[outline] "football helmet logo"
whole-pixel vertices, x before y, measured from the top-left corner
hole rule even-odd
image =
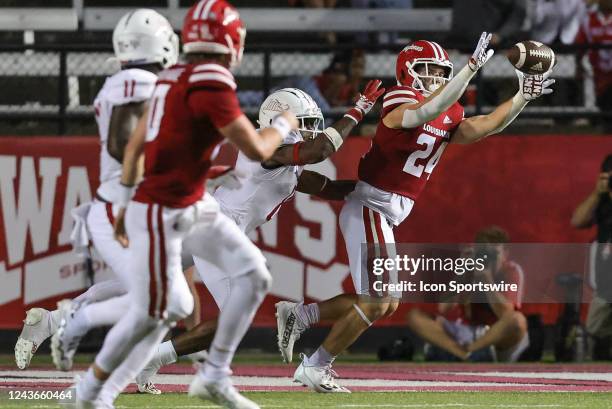
[[[296,88],[283,88],[269,95],[260,107],[258,124],[263,128],[269,127],[274,119],[280,112],[289,111],[295,115],[299,122],[298,130],[302,135],[306,139],[317,136],[324,128],[324,119],[321,111],[317,104],[308,93]]]

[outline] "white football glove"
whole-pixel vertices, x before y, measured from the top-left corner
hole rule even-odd
[[[494,50],[490,49],[487,49],[492,36],[492,33],[483,32],[480,37],[479,41],[475,50],[468,62],[470,69],[474,72],[478,71],[494,54]]]
[[[231,190],[239,189],[242,185],[240,178],[245,176],[233,167],[227,166],[212,166],[207,173],[206,190],[211,192],[220,186],[223,186]]]
[[[189,232],[193,227],[207,226],[211,225],[215,220],[220,211],[219,203],[206,193],[205,197],[192,205],[182,210],[178,216],[173,226],[176,231],[183,232]]]
[[[528,101],[531,101],[543,95],[551,94],[554,90],[550,86],[555,83],[555,79],[548,79],[552,71],[550,70],[544,74],[532,75],[525,74],[519,70],[515,70],[519,81],[519,90],[524,99]]]

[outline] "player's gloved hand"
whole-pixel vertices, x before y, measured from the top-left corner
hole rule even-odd
[[[127,248],[129,244],[128,236],[127,235],[125,225],[125,217],[126,207],[120,207],[117,215],[115,219],[114,230],[114,236],[116,240],[120,243],[122,247]]]
[[[492,35],[491,33],[483,32],[480,37],[479,41],[475,50],[468,62],[469,68],[474,72],[478,71],[481,67],[485,65],[488,60],[493,56],[494,50],[488,48]]]
[[[365,115],[371,110],[380,96],[384,94],[386,88],[379,88],[383,82],[377,79],[375,80],[370,80],[361,94],[354,107],[347,111],[344,116],[348,117],[358,123],[362,120]]]
[[[218,187],[223,186],[231,190],[239,189],[242,185],[240,178],[244,176],[232,166],[213,166],[207,171],[206,191],[212,191]]]
[[[543,95],[551,94],[553,90],[550,86],[555,83],[555,79],[548,79],[552,71],[550,70],[544,74],[532,75],[525,74],[519,70],[515,70],[519,81],[519,90],[524,99],[528,101],[531,101]]]

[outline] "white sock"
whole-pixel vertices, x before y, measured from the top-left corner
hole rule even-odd
[[[61,321],[61,312],[57,309],[55,310],[50,312],[47,316],[47,324],[49,332],[51,335],[56,333],[58,328]]]
[[[156,353],[156,357],[159,357],[161,364],[160,366],[168,365],[176,362],[178,358],[174,347],[171,341],[166,341],[159,345]]]
[[[319,307],[317,303],[313,303],[306,305],[301,303],[296,306],[296,314],[298,318],[304,325],[304,326],[309,327],[319,322],[320,320],[320,314]]]
[[[269,283],[269,273],[265,270],[260,271],[256,270],[248,274],[230,278],[230,292],[220,313],[216,333],[209,351],[208,357],[200,372],[204,379],[210,381],[218,380],[231,374],[230,365],[236,350],[244,335],[250,326],[253,318],[267,291]]]
[[[79,338],[85,335],[89,331],[90,327],[89,322],[84,311],[88,306],[79,309],[72,318],[68,322],[65,328],[64,335],[65,339],[69,339],[75,337]]]
[[[141,340],[132,350],[123,362],[119,365],[106,382],[100,394],[100,399],[107,404],[111,404],[115,401],[117,397],[138,374],[143,370],[145,366],[152,358],[156,348],[169,330],[169,326],[164,324],[157,327]]]
[[[76,388],[76,392],[78,400],[89,401],[95,401],[98,397],[99,393],[103,386],[105,381],[100,380],[95,377],[92,366],[90,367],[86,373],[84,377],[78,384]]]
[[[321,346],[307,359],[307,364],[310,366],[323,367],[330,366],[333,362],[337,356],[332,355],[326,350]]]

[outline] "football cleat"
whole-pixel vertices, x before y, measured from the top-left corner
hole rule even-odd
[[[302,362],[295,371],[294,376],[294,382],[299,383],[319,393],[352,393],[348,389],[336,383],[334,377],[338,376],[335,371],[332,370],[331,365],[322,367],[310,366],[306,364],[306,356],[301,353]]]
[[[75,311],[72,307],[72,303],[65,303],[59,308],[62,312],[62,318],[57,331],[52,337],[51,342],[51,355],[54,364],[58,370],[67,371],[71,370],[73,363],[73,359],[80,341],[80,337],[73,337],[69,339],[65,334],[66,328],[73,316]]]
[[[149,381],[145,383],[137,383],[137,388],[139,393],[155,395],[159,395],[163,392],[157,388],[153,382]]]
[[[294,345],[301,335],[307,328],[299,319],[295,312],[296,309],[299,304],[283,301],[275,304],[276,309],[277,329],[277,343],[284,362],[288,363],[292,362]]]
[[[50,311],[40,308],[33,308],[27,311],[22,330],[15,345],[15,360],[19,369],[26,369],[29,365],[33,356],[44,341],[55,333],[61,316],[61,306],[70,300],[63,300],[58,303],[58,310]]]
[[[49,311],[41,308],[33,308],[27,311],[22,330],[14,347],[15,355],[15,361],[19,369],[26,369],[29,365],[33,356],[39,347],[51,334],[49,330],[48,319]]]
[[[233,385],[230,378],[228,377],[212,382],[206,382],[201,376],[196,375],[189,388],[188,395],[198,397],[202,399],[211,401],[225,408],[232,409],[260,409],[260,406],[254,402],[241,395]]]

